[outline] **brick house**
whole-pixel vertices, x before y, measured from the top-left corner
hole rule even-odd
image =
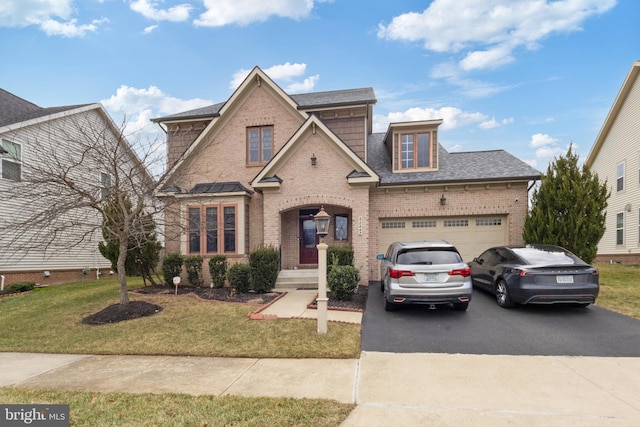
[[[351,245],[363,284],[380,278],[375,254],[385,251],[389,243],[396,240],[442,238],[457,245],[467,261],[492,244],[522,244],[522,229],[527,210],[527,195],[532,181],[539,180],[539,172],[503,150],[477,152],[449,153],[438,142],[438,129],[442,119],[390,124],[386,133],[372,133],[373,106],[377,102],[373,89],[368,88],[288,95],[260,69],[256,67],[226,102],[153,120],[167,133],[168,171],[161,183],[158,198],[172,202],[166,213],[166,250],[190,255],[226,254],[231,263],[244,261],[251,250],[261,245],[273,245],[280,249],[282,270],[312,268],[317,266],[316,236],[312,217],[322,207],[332,216],[329,233],[325,241],[330,245]]]

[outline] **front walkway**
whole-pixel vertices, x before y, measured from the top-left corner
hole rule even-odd
[[[275,288],[274,292],[286,292],[286,295],[267,307],[258,312],[265,316],[275,316],[278,318],[298,318],[317,319],[317,310],[307,308],[307,305],[316,299],[318,293],[317,289],[290,289],[286,288],[282,289]],[[361,323],[363,313],[330,309],[327,315],[328,321],[337,321],[351,323]]]

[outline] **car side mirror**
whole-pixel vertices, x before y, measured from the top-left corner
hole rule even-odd
[[[377,260],[384,260],[384,258],[385,258],[383,254],[377,254],[376,257]]]
[[[483,260],[483,259],[474,258],[473,261],[474,262],[480,265],[482,265],[484,261]]]

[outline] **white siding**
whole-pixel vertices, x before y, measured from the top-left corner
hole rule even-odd
[[[640,77],[636,79],[618,114],[615,118],[613,124],[593,162],[591,169],[602,179],[606,179],[611,193],[607,209],[606,230],[604,235],[598,246],[598,254],[617,254],[640,253],[639,217],[640,203]],[[624,211],[624,245],[616,245],[616,214]],[[624,191],[616,191],[616,168],[622,161],[625,165]]]
[[[90,191],[100,191],[100,171],[109,171],[94,158],[80,158],[79,141],[93,137],[87,134],[99,129],[106,130],[110,139],[116,140],[102,115],[97,109],[83,110],[77,114],[53,118],[0,134],[0,138],[4,138],[22,144],[23,175],[32,164],[49,161],[53,164],[55,158],[76,162],[80,165],[71,167],[68,175],[78,187],[82,186]],[[45,248],[38,245],[27,250],[14,250],[19,244],[10,242],[6,234],[0,235],[0,271],[37,271],[67,269],[98,268],[110,268],[110,262],[103,258],[98,251],[98,244],[102,239],[100,227],[101,219],[95,210],[88,208],[75,212],[74,218],[66,218],[78,224],[72,230],[64,232]],[[51,202],[52,198],[62,196],[45,194],[38,202],[28,201],[15,197],[8,201],[6,197],[0,197],[0,228],[22,217],[26,217]],[[0,178],[0,193],[6,193],[18,189],[25,183],[18,183]],[[84,243],[72,247],[67,243],[79,241],[79,236],[84,236]]]

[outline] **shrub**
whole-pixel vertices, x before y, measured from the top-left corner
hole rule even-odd
[[[250,279],[251,268],[249,264],[238,263],[240,264],[235,264],[230,267],[227,272],[227,276],[229,281],[229,286],[234,289],[239,293],[248,293],[251,288]]]
[[[200,256],[189,256],[184,258],[184,262],[187,274],[187,279],[190,284],[196,287],[199,287],[203,285],[202,270],[203,258]]]
[[[179,276],[181,275],[184,259],[182,255],[178,253],[170,253],[165,256],[162,263],[162,270],[165,282],[167,285],[171,286],[173,285],[172,281],[173,277]]]
[[[277,249],[272,247],[262,247],[250,253],[249,262],[251,270],[250,279],[252,289],[257,293],[266,293],[271,291],[275,286],[279,269],[279,253]]]
[[[329,246],[327,250],[327,278],[333,267],[337,265],[348,266],[353,266],[354,254],[353,249],[349,246]]]
[[[328,276],[328,286],[332,294],[339,300],[347,300],[351,299],[357,290],[360,278],[359,271],[355,267],[348,265],[338,265],[333,267]]]
[[[11,293],[15,293],[24,292],[32,290],[35,286],[35,282],[18,282],[7,285],[5,288],[4,293],[10,294]]]
[[[227,270],[228,263],[227,262],[227,257],[224,255],[216,255],[211,257],[208,263],[209,265],[209,270],[212,281],[214,287],[219,288],[224,287]]]

